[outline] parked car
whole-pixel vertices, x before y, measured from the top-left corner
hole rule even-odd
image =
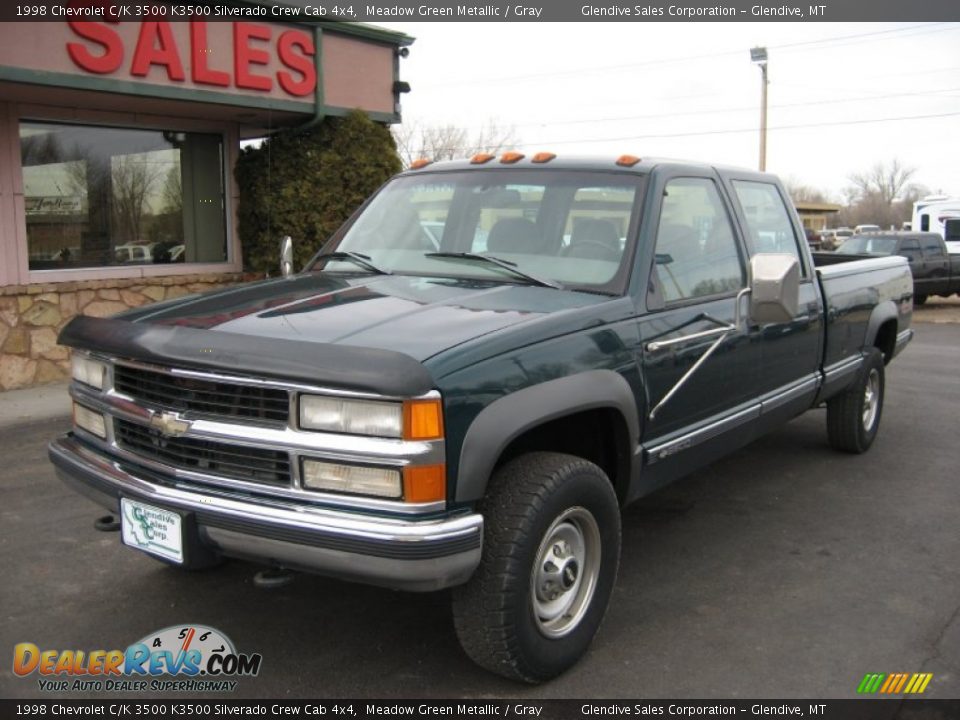
[[[846,228],[840,228],[836,229],[826,229],[821,232],[821,249],[828,251],[834,250],[847,238],[853,235],[853,230]]]
[[[858,258],[897,255],[904,257],[908,260],[913,277],[914,304],[924,304],[930,295],[946,297],[960,291],[960,256],[949,254],[944,240],[937,233],[891,231],[865,235],[853,236],[842,244],[834,254],[838,258],[853,256]]]
[[[903,257],[871,258],[836,267],[816,267],[789,196],[775,175],[631,157],[570,160],[510,155],[498,162],[486,156],[406,171],[385,185],[299,273],[101,318],[78,316],[63,329],[59,341],[73,348],[74,429],[51,443],[50,457],[62,480],[118,515],[123,542],[179,567],[202,568],[224,555],[395,588],[422,591],[451,587],[455,630],[468,656],[493,672],[530,683],[554,678],[583,656],[604,616],[620,563],[620,508],[748,443],[811,408],[825,405],[828,442],[838,451],[865,453],[878,437],[885,389],[885,367],[911,340],[911,277]],[[445,187],[445,226],[437,249],[418,218],[426,188]]]
[[[114,247],[114,258],[117,263],[128,264],[136,264],[149,263],[153,262],[153,257],[152,252],[154,244],[126,243]]]
[[[861,234],[880,232],[881,230],[880,226],[873,224],[861,224],[863,225],[858,225],[854,228],[853,233],[858,235]]]
[[[820,234],[808,227],[804,227],[805,238],[810,248],[816,250],[820,250],[822,245]]]

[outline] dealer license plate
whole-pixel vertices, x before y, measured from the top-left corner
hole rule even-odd
[[[183,547],[182,517],[177,513],[121,497],[121,518],[122,540],[127,545],[180,564],[184,562]]]

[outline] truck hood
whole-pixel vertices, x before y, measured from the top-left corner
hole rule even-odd
[[[314,273],[243,285],[209,294],[190,296],[130,311],[116,317],[132,322],[210,330],[255,338],[266,343],[271,339],[343,345],[386,350],[402,353],[421,362],[443,351],[481,336],[568,310],[582,309],[612,300],[606,296],[534,286],[461,279],[396,276],[373,276],[351,277]]]

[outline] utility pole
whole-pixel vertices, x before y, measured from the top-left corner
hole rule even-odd
[[[754,63],[758,64],[761,70],[761,100],[760,133],[759,170],[766,171],[767,118],[767,98],[768,76],[768,55],[766,47],[755,47],[750,50],[751,59]]]

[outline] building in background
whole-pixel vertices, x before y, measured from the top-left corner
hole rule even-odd
[[[359,108],[383,123],[399,122],[399,55],[412,38],[363,24],[270,22],[273,3],[261,3],[266,15],[256,21],[138,22],[87,21],[0,23],[0,391],[60,379],[68,374],[67,350],[55,344],[59,329],[77,313],[102,316],[147,303],[242,280],[243,261],[235,223],[238,191],[232,176],[241,140],[312,123]]]

